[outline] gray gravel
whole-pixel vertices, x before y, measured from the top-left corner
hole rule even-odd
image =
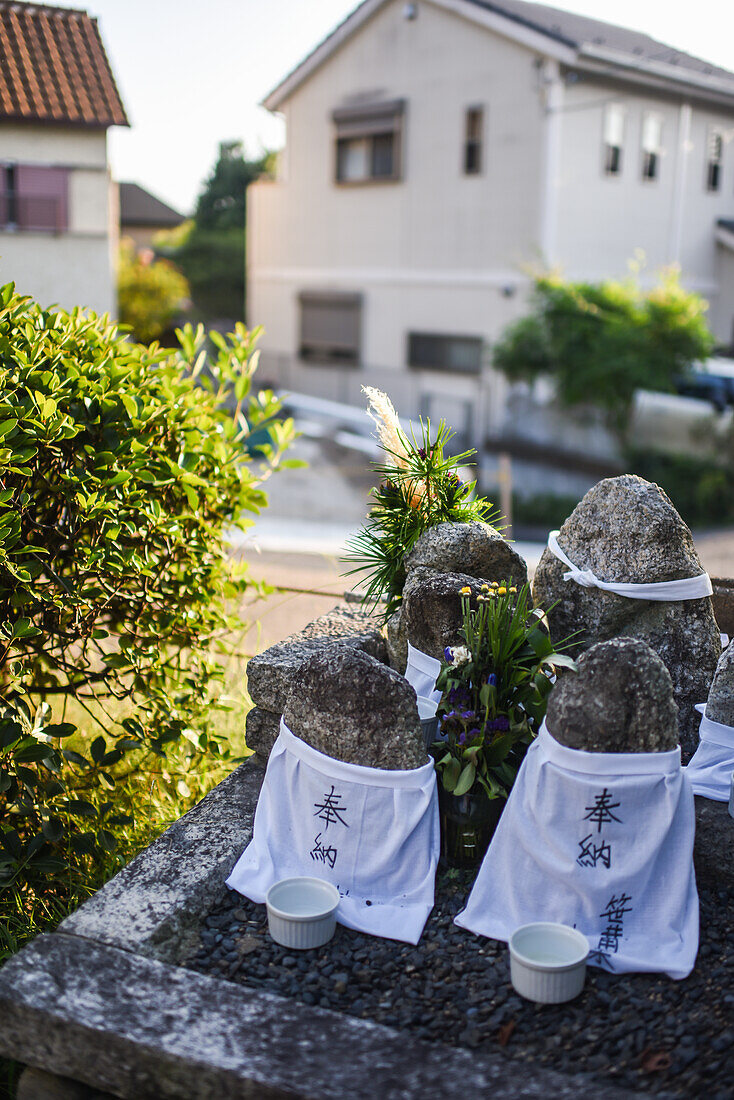
[[[508,1073],[521,1062],[568,1072],[590,1072],[595,1080],[667,1097],[707,1096],[707,1100],[729,1100],[733,1094],[734,1020],[734,892],[701,890],[701,946],[694,974],[681,983],[656,975],[615,976],[590,967],[584,992],[576,1001],[560,1006],[537,1006],[516,996],[510,984],[506,945],[474,936],[452,925],[453,917],[464,904],[474,873],[453,871],[438,875],[436,905],[418,947],[356,933],[339,926],[332,943],[310,952],[293,952],[276,945],[268,936],[265,909],[229,891],[204,920],[199,951],[187,964],[191,969],[409,1031],[425,1039],[491,1053],[501,1051],[508,1060]]]

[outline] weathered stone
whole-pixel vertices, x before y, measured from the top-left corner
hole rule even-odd
[[[26,1068],[20,1077],[16,1094],[16,1100],[115,1100],[110,1092],[101,1092],[97,1089],[73,1080],[33,1068]]]
[[[381,661],[387,662],[387,649],[379,618],[352,607],[338,607],[329,613],[316,619],[302,631],[269,648],[264,652],[250,659],[247,667],[248,691],[253,703],[273,713],[282,713],[291,684],[292,677],[303,661],[335,642],[361,650]]]
[[[402,674],[407,668],[408,650],[408,642],[401,607],[387,619],[385,630],[389,666]]]
[[[587,588],[562,577],[568,568],[546,548],[534,576],[533,594],[536,605],[547,608],[553,638],[559,640],[580,629],[580,644],[586,648],[616,636],[632,636],[647,642],[662,658],[670,673],[679,714],[681,742],[686,757],[695,750],[699,720],[693,706],[707,697],[720,651],[719,635],[710,598],[672,602],[653,602],[627,598],[595,588]],[[689,530],[662,489],[632,474],[601,481],[587,493],[564,524],[558,537],[559,545],[576,567],[591,569],[600,580],[637,583],[668,581],[697,575],[703,571]]]
[[[274,995],[63,934],[40,935],[0,970],[0,1053],[104,1090],[124,1100],[307,1100],[373,1100],[374,1096],[394,1100],[461,1100],[468,1095],[492,1096],[493,1100],[571,1100],[592,1091],[596,1100],[618,1100],[631,1094],[582,1074],[568,1075],[523,1063],[521,1078],[509,1072],[503,1054],[453,1049],[436,1041],[426,1042],[389,1027]]]
[[[414,690],[402,676],[366,653],[350,646],[336,645],[312,656],[293,675],[292,688],[285,705],[284,718],[290,730],[298,737],[330,757],[350,763],[393,770],[418,768],[427,761]]]
[[[718,662],[712,686],[708,698],[706,709],[707,718],[727,726],[734,726],[734,642],[724,651]]]
[[[422,568],[413,570],[408,576],[403,594],[402,618],[406,635],[411,644],[434,658],[441,659],[445,647],[461,642],[460,633],[463,619],[460,588],[468,586],[476,596],[481,590],[481,583],[477,578],[461,573],[444,573]]]
[[[700,887],[709,886],[713,888],[734,890],[734,819],[729,815],[727,804],[696,796],[695,800],[696,812],[696,822],[694,846],[694,864],[697,882]]]
[[[636,638],[619,637],[596,645],[579,657],[577,673],[570,672],[562,676],[548,698],[547,727],[558,742],[572,748],[595,752],[653,752],[673,750],[678,743],[678,723],[671,679],[664,662],[647,644]]]
[[[712,578],[713,595],[712,599],[715,618],[720,630],[734,639],[734,579],[726,578]]]
[[[425,568],[440,572],[460,573],[487,580],[511,580],[515,584],[527,583],[527,564],[508,541],[491,525],[477,521],[467,523],[446,522],[431,528],[421,535],[412,550],[404,559],[405,569],[409,573],[416,569]]]
[[[245,724],[246,745],[255,752],[260,760],[266,762],[279,733],[281,715],[273,713],[261,707],[255,706],[247,714]]]
[[[249,760],[242,765],[79,908],[62,922],[60,928],[67,933],[166,961],[177,962],[186,957],[198,942],[198,925],[201,917],[211,906],[213,898],[225,889],[224,882],[238,857],[251,838],[256,800],[264,774],[263,768]]]

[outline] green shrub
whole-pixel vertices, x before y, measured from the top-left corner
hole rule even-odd
[[[135,339],[145,343],[158,339],[168,332],[187,303],[189,296],[189,287],[185,278],[170,261],[163,259],[147,262],[137,255],[132,241],[123,241],[120,250],[118,266],[118,310],[121,323],[130,326]]]
[[[494,348],[493,364],[510,379],[531,381],[544,374],[554,378],[560,401],[567,405],[595,404],[606,412],[610,426],[621,431],[626,427],[635,391],[640,388],[672,393],[674,377],[689,370],[695,361],[711,355],[715,342],[704,320],[707,304],[700,296],[681,287],[677,270],[669,269],[654,288],[644,291],[633,277],[621,282],[609,280],[596,284],[568,282],[556,273],[539,276],[535,280],[531,314],[509,325]]]
[[[44,310],[9,284],[0,290],[0,677],[0,923],[12,913],[30,913],[36,900],[63,905],[92,874],[93,865],[109,861],[130,819],[124,791],[146,761],[216,756],[227,748],[213,727],[221,700],[222,663],[214,648],[235,622],[224,605],[247,586],[246,566],[235,567],[227,552],[226,529],[244,525],[267,503],[261,482],[278,466],[293,435],[293,422],[274,419],[279,407],[271,392],[252,393],[258,334],[239,325],[228,338],[212,335],[217,350],[204,371],[203,330],[186,327],[175,352],[133,344],[104,319],[82,311]],[[256,464],[246,450],[247,437],[268,419],[270,440]],[[157,773],[176,785],[174,767]]]
[[[514,527],[538,528],[547,531],[559,528],[577,504],[580,498],[573,495],[548,492],[525,496],[513,493],[512,519]]]
[[[692,527],[713,527],[734,524],[734,470],[730,464],[718,465],[710,460],[682,455],[669,455],[631,449],[626,453],[629,469],[650,481],[656,482],[664,489],[687,524]]]
[[[206,318],[243,318],[245,313],[245,232],[242,228],[202,229],[194,225],[178,250],[170,254],[188,280],[194,307],[198,314]]]
[[[721,527],[734,524],[734,471],[731,465],[719,465],[707,459],[630,449],[626,452],[627,470],[661,486],[668,495],[686,523],[692,528]],[[513,525],[547,530],[558,529],[577,505],[579,498],[563,494],[548,493],[525,497],[513,497]]]

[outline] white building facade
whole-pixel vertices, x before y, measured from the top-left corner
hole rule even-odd
[[[503,432],[506,385],[491,367],[491,347],[506,324],[526,311],[531,268],[559,266],[574,280],[624,276],[642,251],[650,279],[663,266],[680,263],[685,284],[709,299],[712,328],[723,344],[732,341],[734,286],[730,231],[723,225],[734,213],[734,76],[628,31],[518,0],[485,6],[480,0],[367,0],[264,101],[285,119],[287,137],[278,178],[248,188],[248,310],[251,322],[265,325],[262,376],[285,388],[359,404],[361,383],[383,386],[407,415],[439,413],[474,440]]]
[[[110,125],[128,125],[96,25],[85,12],[43,6],[0,2],[0,29],[5,43],[0,76],[0,282],[15,282],[17,289],[36,298],[42,305],[81,306],[116,314],[115,262],[119,235],[117,187],[111,179],[107,159],[107,131]]]

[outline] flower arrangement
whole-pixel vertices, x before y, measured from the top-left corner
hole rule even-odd
[[[385,454],[385,461],[374,466],[381,483],[372,493],[372,505],[363,529],[347,544],[346,561],[355,564],[346,574],[364,573],[366,582],[365,603],[374,607],[384,599],[386,619],[400,606],[406,577],[403,561],[421,535],[430,528],[443,522],[495,521],[501,517],[490,502],[474,496],[476,482],[463,482],[458,472],[475,453],[472,449],[454,457],[445,453],[454,433],[441,421],[433,439],[430,422],[421,420],[418,437],[404,433],[390,399],[383,392],[370,387],[361,387],[368,398],[368,411],[375,423],[379,441]]]
[[[554,673],[558,667],[576,668],[575,663],[563,650],[569,647],[570,637],[555,647],[548,632],[544,610],[532,607],[528,584],[518,587],[508,582],[483,583],[474,603],[470,587],[460,589],[463,617],[462,634],[463,644],[446,648],[436,686],[444,692],[438,709],[444,741],[435,741],[432,750],[443,789],[458,797],[480,786],[489,799],[507,798],[527,748],[542,724]]]

